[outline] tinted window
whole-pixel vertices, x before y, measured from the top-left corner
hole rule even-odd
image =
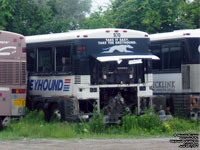
[[[71,46],[59,46],[57,47],[56,48],[56,71],[61,72],[67,72],[71,71]]]
[[[27,49],[27,68],[29,72],[37,71],[36,70],[36,64],[37,60],[36,49]]]
[[[200,38],[187,38],[186,40],[188,48],[190,49],[188,49],[190,56],[189,54],[190,58],[189,56],[189,62],[194,64],[195,63],[200,63],[200,49],[199,51],[200,47]]]
[[[38,48],[38,71],[41,72],[46,72],[53,71],[53,67],[54,68],[52,53],[53,55],[52,51],[52,48],[50,47],[44,47],[42,48]]]
[[[152,53],[160,58],[160,60],[153,60],[152,63],[152,67],[156,70],[160,70],[161,68],[161,46],[159,45],[153,45],[149,48],[152,50]]]
[[[170,64],[169,68],[176,69],[176,68],[180,68],[181,66],[181,51],[180,46],[174,46],[170,48]]]
[[[170,63],[169,56],[170,56],[169,53],[169,48],[164,46],[164,48],[163,46],[161,50],[162,56],[162,61],[161,59],[162,63],[162,69],[169,69],[169,61]]]
[[[181,66],[182,61],[183,62],[182,58],[183,59],[182,55],[184,52],[185,51],[180,41],[165,41],[163,42],[159,42],[153,43],[152,41],[152,45],[150,47],[152,53],[160,58],[160,60],[158,61],[153,61],[153,70],[168,70],[173,69],[171,70],[177,69],[175,70],[180,70]]]

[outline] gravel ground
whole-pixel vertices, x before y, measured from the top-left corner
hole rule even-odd
[[[0,141],[0,150],[180,150],[183,148],[179,148],[180,143],[179,145],[178,143],[174,144],[169,142],[170,138],[152,138],[148,139],[95,139],[77,140],[47,140],[43,139],[31,140],[26,140],[6,141]],[[200,150],[200,148],[192,148],[192,150]],[[184,148],[184,150],[186,150],[189,148]]]

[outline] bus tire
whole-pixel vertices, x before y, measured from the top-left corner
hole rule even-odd
[[[50,121],[51,117],[49,108],[47,107],[48,108],[44,108],[44,120],[48,122]]]
[[[36,104],[35,110],[38,112],[43,111],[43,105],[40,101],[40,103]]]
[[[0,116],[0,132],[3,128],[3,120]]]

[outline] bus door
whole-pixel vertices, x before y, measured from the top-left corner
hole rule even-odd
[[[11,115],[11,109],[10,105],[11,107],[10,94],[10,89],[6,87],[0,87],[0,116],[7,116]]]

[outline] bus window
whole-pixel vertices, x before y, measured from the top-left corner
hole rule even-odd
[[[169,56],[169,48],[167,47],[163,47],[162,50],[162,68],[165,69],[169,69],[169,61],[170,63]]]
[[[46,72],[53,71],[53,64],[52,57],[53,59],[52,54],[52,48],[50,47],[41,47],[43,48],[38,48],[38,71],[41,72]]]
[[[191,52],[189,50],[186,43],[184,42],[181,43],[182,57],[181,55],[182,59],[181,57],[182,61],[182,63],[185,64],[191,63],[190,59],[191,61],[192,59]]]
[[[181,53],[180,46],[176,45],[176,46],[170,48],[170,69],[180,69],[181,67]]]
[[[152,53],[157,56],[161,59],[161,46],[159,45],[152,45],[150,48]],[[160,70],[161,68],[161,61],[159,60],[156,60],[152,61],[152,66],[154,70]]]
[[[59,72],[67,72],[71,71],[71,56],[70,58],[71,52],[71,46],[60,46],[56,47],[56,71]]]
[[[29,72],[32,72],[36,71],[36,64],[37,58],[35,49],[31,49],[27,50],[27,58],[29,61],[27,63],[27,68]]]

